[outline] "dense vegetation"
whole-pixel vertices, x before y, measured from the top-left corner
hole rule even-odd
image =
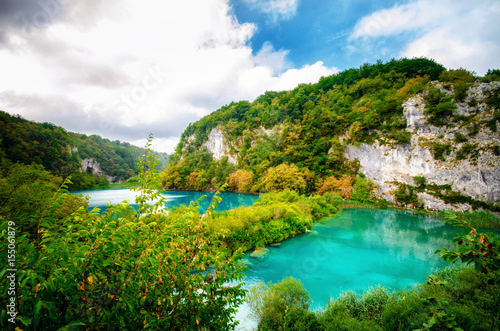
[[[307,198],[294,191],[287,190],[277,193],[267,193],[261,196],[259,200],[250,207],[241,207],[233,210],[206,215],[208,228],[212,231],[228,230],[225,240],[227,246],[232,250],[242,249],[245,251],[251,249],[261,248],[268,244],[277,243],[295,235],[302,233],[311,228],[314,222],[326,216],[334,214],[341,210],[344,201],[340,196],[332,194]]]
[[[330,330],[496,330],[500,327],[500,239],[493,233],[479,233],[466,222],[460,221],[453,217],[453,224],[467,227],[467,232],[462,235],[456,235],[457,251],[443,249],[438,251],[444,259],[452,263],[459,261],[465,263],[457,267],[448,267],[428,277],[426,283],[407,290],[394,293],[380,287],[371,288],[361,295],[350,291],[344,292],[322,309],[312,312],[308,310],[311,303],[309,295],[299,282],[292,278],[285,279],[277,284],[258,284],[249,291],[247,299],[252,315],[259,320],[259,330],[294,330],[299,331]],[[464,264],[472,264],[474,268],[468,267]]]
[[[221,330],[232,329],[236,323],[232,314],[245,297],[245,291],[236,282],[243,276],[242,252],[284,240],[309,229],[316,220],[339,211],[347,199],[362,205],[375,201],[374,185],[358,171],[359,165],[344,158],[344,144],[379,141],[386,144],[406,143],[409,137],[405,131],[401,103],[416,92],[426,92],[429,116],[435,116],[438,125],[464,125],[470,134],[454,137],[461,146],[457,158],[474,157],[475,149],[466,145],[483,125],[495,131],[499,105],[499,91],[493,92],[487,102],[493,110],[491,119],[481,121],[474,117],[462,118],[456,115],[452,100],[463,100],[463,92],[474,77],[465,70],[446,71],[441,65],[426,59],[403,59],[349,70],[324,78],[317,84],[302,85],[292,91],[268,92],[251,103],[243,101],[226,106],[190,126],[183,135],[172,164],[160,175],[154,171],[159,162],[148,146],[141,151],[129,145],[92,136],[78,135],[47,123],[39,124],[0,112],[0,161],[2,165],[0,180],[0,234],[7,240],[0,247],[0,256],[10,264],[0,271],[0,327],[7,330],[14,312],[17,327],[24,330],[67,329],[110,329]],[[445,269],[429,277],[428,283],[404,292],[392,293],[380,288],[369,290],[362,296],[347,292],[320,311],[311,313],[309,296],[297,281],[289,278],[277,284],[262,284],[250,291],[248,301],[263,330],[400,330],[469,329],[488,330],[500,328],[499,298],[500,240],[494,234],[483,234],[470,227],[465,235],[456,238],[457,251],[443,249],[439,253],[449,262],[462,261],[476,268]],[[103,214],[87,211],[85,198],[67,193],[67,189],[86,186],[101,180],[79,172],[81,159],[94,157],[106,173],[124,179],[134,174],[135,159],[141,152],[147,155],[139,160],[137,211],[129,205],[112,205]],[[195,189],[219,188],[224,185],[231,190],[265,192],[253,206],[224,212],[214,212],[218,197],[203,216],[195,204],[166,211],[158,188]],[[202,146],[211,130],[220,126],[232,144],[236,165],[227,157],[217,160]],[[446,187],[434,187],[423,178],[415,177],[415,185],[401,186],[396,199],[412,204],[417,190],[432,190],[451,197]],[[436,79],[455,92],[452,97],[428,83]],[[433,148],[437,158],[446,154],[452,146],[436,144]],[[482,80],[499,80],[500,72],[493,69]],[[449,217],[491,217],[480,214],[460,215],[449,213]],[[270,134],[259,135],[265,128]]]
[[[61,127],[48,123],[38,123],[26,120],[19,116],[12,116],[0,110],[0,162],[4,171],[9,171],[8,167],[15,163],[40,165],[55,175],[65,177],[72,175],[71,189],[79,189],[94,188],[98,186],[107,186],[108,180],[104,177],[91,174],[85,171],[81,171],[83,158],[92,158],[96,160],[105,174],[114,177],[114,181],[123,181],[137,174],[136,170],[138,157],[144,154],[144,149],[129,144],[102,138],[96,135],[90,136],[68,132]],[[157,153],[163,159],[160,168],[166,167],[167,155],[163,153]]]
[[[471,140],[484,127],[496,132],[496,123],[500,117],[499,89],[492,91],[486,101],[486,106],[478,107],[478,101],[473,98],[467,101],[474,111],[470,116],[459,115],[456,104],[466,102],[467,92],[477,79],[487,82],[499,80],[499,70],[490,70],[484,78],[476,77],[466,69],[448,70],[431,60],[419,58],[395,60],[386,63],[366,64],[357,69],[350,69],[322,79],[317,84],[303,84],[292,90],[280,92],[267,92],[252,102],[244,101],[234,102],[189,125],[183,134],[171,163],[161,176],[164,188],[196,190],[216,189],[227,182],[230,190],[245,192],[268,192],[290,189],[303,193],[336,192],[349,200],[353,193],[356,200],[373,200],[373,185],[359,173],[359,164],[344,157],[346,144],[373,143],[377,141],[382,144],[407,144],[410,140],[402,105],[408,98],[419,93],[424,96],[427,120],[436,126],[447,126],[467,129],[467,135],[458,132],[454,142],[443,139],[424,141],[436,160],[443,160],[455,151],[457,160],[468,159],[473,163],[480,150]],[[204,145],[214,128],[223,134],[228,149],[225,156],[217,161]],[[472,203],[473,207],[491,209],[495,207],[443,189],[425,191],[449,202]],[[400,187],[398,201],[413,201],[418,191],[410,187]],[[495,155],[499,155],[500,145],[493,144],[484,148]],[[363,194],[354,193],[363,187]]]
[[[247,297],[254,316],[259,320],[259,330],[315,331],[324,330],[340,331],[363,330],[369,331],[376,330],[498,330],[500,326],[500,288],[497,283],[489,283],[484,275],[469,267],[453,268],[449,267],[429,276],[426,283],[411,289],[394,293],[382,287],[374,287],[361,294],[357,294],[352,291],[344,292],[325,307],[314,312],[309,310],[311,303],[309,295],[297,280],[286,279],[277,284],[260,284],[251,289]],[[500,273],[496,272],[496,278]]]
[[[162,208],[165,202],[156,188],[158,174],[153,170],[158,161],[150,153],[141,163],[148,171],[139,175],[138,211],[128,205],[113,205],[102,214],[84,209],[85,200],[64,190],[67,183],[36,165],[28,166],[19,164],[2,185],[2,203],[0,207],[0,234],[6,240],[0,247],[0,255],[9,265],[4,265],[0,274],[1,296],[0,329],[13,329],[14,324],[9,319],[16,322],[17,327],[24,330],[95,329],[138,330],[148,328],[167,330],[215,330],[230,329],[235,324],[232,315],[245,294],[240,285],[228,286],[227,282],[239,280],[244,267],[237,264],[242,254],[242,249],[228,250],[225,241],[227,231],[210,229],[200,216],[195,206],[183,207],[166,213]],[[32,211],[32,217],[25,219],[27,207]],[[212,212],[216,204],[212,204],[207,213]],[[21,194],[27,199],[21,203]]]

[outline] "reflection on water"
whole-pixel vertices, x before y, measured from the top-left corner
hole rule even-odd
[[[313,231],[283,242],[277,247],[270,246],[268,255],[262,259],[251,258],[248,252],[245,258],[249,267],[244,280],[246,289],[261,281],[276,283],[289,276],[299,279],[310,294],[314,309],[327,305],[329,299],[337,297],[342,291],[353,290],[360,293],[379,284],[393,290],[400,290],[424,282],[428,275],[437,268],[448,265],[433,252],[443,247],[449,247],[454,233],[462,231],[446,224],[441,220],[425,216],[417,216],[392,210],[378,210],[348,209],[336,217],[325,219],[323,223],[317,224],[313,227]],[[248,307],[243,304],[237,316],[242,324],[237,330],[248,330],[256,327],[255,322],[247,318]]]

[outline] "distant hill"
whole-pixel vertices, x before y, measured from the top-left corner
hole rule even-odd
[[[70,132],[61,127],[48,123],[39,123],[27,120],[17,115],[13,116],[0,110],[0,161],[3,168],[8,167],[11,163],[38,164],[57,175],[64,177],[72,175],[73,189],[86,189],[105,186],[109,183],[117,183],[122,182],[135,175],[138,157],[145,154],[145,149],[134,146],[128,143],[106,139],[96,135],[89,136]],[[168,155],[164,153],[156,153],[161,161],[159,169],[165,168],[168,161]]]
[[[456,209],[481,208],[500,210],[500,136],[498,128],[500,117],[500,70],[490,70],[485,77],[477,77],[466,69],[448,70],[433,60],[417,58],[367,64],[321,79],[316,84],[303,84],[292,90],[279,92],[268,91],[252,102],[246,101],[232,102],[187,127],[168,167],[162,175],[165,188],[197,190],[216,189],[226,182],[232,191],[263,192],[290,188],[306,193],[333,191],[341,194],[345,197],[369,200],[373,198],[372,193],[389,201],[437,208],[452,207]]]

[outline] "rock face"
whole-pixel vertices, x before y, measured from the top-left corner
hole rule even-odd
[[[219,129],[215,128],[210,132],[208,141],[203,144],[203,146],[206,146],[209,151],[213,154],[213,156],[216,160],[220,160],[222,157],[227,156],[229,161],[233,164],[236,164],[236,158],[229,154],[228,147],[227,149],[225,138],[223,134]]]
[[[93,158],[86,158],[82,160],[82,164],[81,171],[83,172],[87,172],[98,175],[101,177],[106,177],[109,183],[113,183],[116,177],[112,176],[106,175],[102,169],[100,167],[99,163]]]
[[[463,144],[457,144],[454,140],[457,131],[465,136],[469,132],[464,128],[454,127],[450,128],[434,126],[428,123],[424,113],[425,105],[422,96],[415,96],[404,103],[404,112],[407,122],[407,129],[411,134],[411,140],[409,144],[392,146],[376,143],[372,145],[364,144],[357,146],[348,145],[345,154],[349,160],[359,159],[361,167],[360,171],[378,185],[378,195],[390,201],[394,201],[391,191],[396,187],[396,182],[414,185],[413,176],[425,176],[428,184],[445,185],[451,185],[452,190],[461,194],[469,196],[476,200],[495,202],[500,199],[500,158],[494,154],[488,147],[498,143],[500,139],[498,132],[492,132],[488,129],[483,128],[478,134],[468,139],[467,143],[475,146],[479,152],[477,156],[457,161],[457,152]],[[434,159],[429,146],[431,142],[448,143],[453,149],[449,155],[444,154],[444,161]],[[441,200],[426,193],[418,194],[427,207],[445,208],[445,203]],[[472,95],[477,99],[484,99],[485,84],[481,84],[469,90],[469,99]],[[471,109],[464,104],[459,104],[456,112],[466,116],[476,109]],[[468,206],[458,205],[454,209],[468,209]],[[484,103],[477,106],[481,110],[485,107]]]
[[[83,172],[89,172],[93,174],[96,174],[102,177],[104,173],[100,168],[100,166],[98,162],[93,158],[86,158],[82,160],[82,168],[81,168]]]

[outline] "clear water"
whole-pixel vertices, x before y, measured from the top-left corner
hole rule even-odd
[[[426,216],[415,216],[408,213],[392,210],[346,209],[338,216],[325,219],[313,227],[312,231],[284,241],[278,246],[268,246],[269,254],[260,259],[250,257],[249,251],[243,260],[249,267],[243,280],[247,289],[261,281],[275,283],[291,276],[301,281],[313,301],[312,310],[325,306],[329,299],[338,297],[342,291],[354,290],[358,293],[379,285],[397,291],[422,283],[436,269],[448,265],[433,252],[438,249],[451,246],[452,235],[463,230],[449,226],[441,220]],[[108,202],[119,203],[125,200],[135,201],[135,193],[128,190],[97,190],[78,192],[90,196],[90,207],[106,208]],[[163,192],[167,200],[167,208],[189,203],[207,195],[201,203],[201,213],[207,208],[213,196],[213,192]],[[227,210],[243,205],[250,205],[257,200],[258,196],[230,193],[223,193],[223,201],[219,206],[218,210]],[[242,304],[236,316],[241,325],[236,330],[251,330],[256,328],[256,321],[248,318],[248,305]]]
[[[108,189],[106,190],[97,190],[75,191],[71,193],[78,194],[82,194],[90,198],[89,203],[89,208],[98,208],[104,211],[109,203],[116,204],[121,203],[127,199],[132,206],[136,207],[135,202],[135,198],[138,193],[127,189]],[[165,208],[170,209],[173,207],[178,207],[182,205],[189,205],[191,201],[196,201],[202,197],[207,196],[200,203],[200,213],[204,213],[210,204],[215,192],[174,191],[165,191],[161,194],[166,198],[167,202]],[[232,193],[228,192],[221,192],[222,202],[218,204],[216,210],[220,211],[233,209],[242,206],[248,206],[253,204],[259,198],[256,195]]]
[[[392,210],[347,209],[336,217],[325,219],[322,223],[316,224],[310,232],[282,242],[280,246],[269,246],[269,254],[261,259],[252,258],[249,251],[244,258],[249,266],[245,280],[245,288],[249,288],[260,281],[275,283],[290,276],[301,281],[313,301],[311,308],[315,309],[327,305],[329,299],[338,297],[341,292],[351,290],[360,293],[370,288],[380,285],[395,291],[401,290],[423,282],[436,269],[448,265],[434,253],[436,249],[450,246],[454,233],[461,231],[431,217],[417,216]],[[237,330],[249,330],[256,327],[256,322],[247,318],[248,306],[242,305],[236,317],[242,322]]]

